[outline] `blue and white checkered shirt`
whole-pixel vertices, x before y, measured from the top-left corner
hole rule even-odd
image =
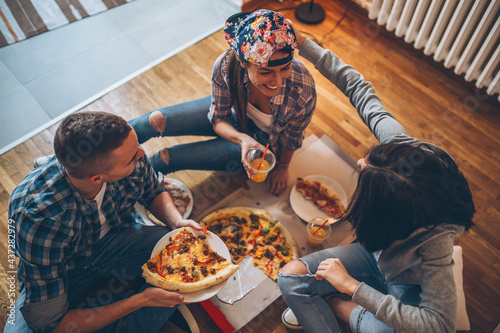
[[[77,267],[84,266],[100,236],[101,227],[96,201],[87,201],[78,193],[69,180],[63,168],[55,157],[51,161],[29,173],[15,189],[11,195],[9,203],[9,218],[16,223],[16,251],[19,258],[18,273],[20,287],[27,290],[26,303],[42,302],[67,294],[67,273]],[[126,227],[142,221],[134,208],[136,201],[148,208],[157,195],[165,190],[160,185],[146,155],[137,161],[133,174],[119,181],[107,184],[101,208],[112,229]]]

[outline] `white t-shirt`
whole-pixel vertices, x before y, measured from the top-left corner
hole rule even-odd
[[[109,223],[106,219],[101,209],[103,199],[107,185],[107,183],[103,183],[101,189],[94,199],[96,202],[98,210],[99,219],[101,224],[100,239],[104,237],[106,234],[111,228],[110,224]]]
[[[263,131],[269,134],[271,132],[272,120],[272,116],[271,114],[267,114],[261,111],[256,107],[250,103],[248,103],[247,106],[247,115],[255,124],[255,125]]]

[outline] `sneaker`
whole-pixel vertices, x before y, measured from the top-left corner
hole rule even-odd
[[[34,168],[36,168],[48,162],[54,155],[45,155],[47,156],[42,156],[35,158],[33,162]]]
[[[283,323],[287,328],[292,329],[302,329],[302,327],[299,323],[296,317],[290,308],[287,308],[282,314],[281,318]]]

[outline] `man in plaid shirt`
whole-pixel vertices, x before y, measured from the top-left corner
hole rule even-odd
[[[80,112],[68,116],[59,126],[54,139],[55,158],[28,174],[12,193],[9,202],[9,217],[16,225],[16,253],[19,258],[18,273],[20,295],[15,305],[15,317],[6,325],[5,332],[97,331],[144,332],[156,332],[166,321],[183,299],[182,295],[147,285],[141,278],[141,265],[147,261],[157,241],[171,229],[187,226],[202,230],[195,221],[184,219],[175,207],[170,196],[159,182],[143,150],[138,143],[136,133],[123,118],[104,112]],[[143,205],[169,227],[145,226],[134,208],[136,201]],[[92,299],[85,294],[94,282],[107,277],[107,284],[97,292],[96,299]]]

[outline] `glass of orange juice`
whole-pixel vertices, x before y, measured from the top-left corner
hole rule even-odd
[[[258,182],[263,182],[266,178],[268,174],[274,167],[276,163],[276,159],[273,153],[268,149],[263,160],[262,158],[264,151],[257,149],[251,149],[247,154],[247,160],[250,164],[252,168],[256,173],[250,177],[253,181]],[[263,161],[261,165],[261,160]]]
[[[308,245],[314,248],[319,246],[330,236],[331,232],[331,227],[329,223],[326,223],[322,228],[321,225],[325,222],[325,218],[315,218],[308,223],[307,228],[307,241]]]

